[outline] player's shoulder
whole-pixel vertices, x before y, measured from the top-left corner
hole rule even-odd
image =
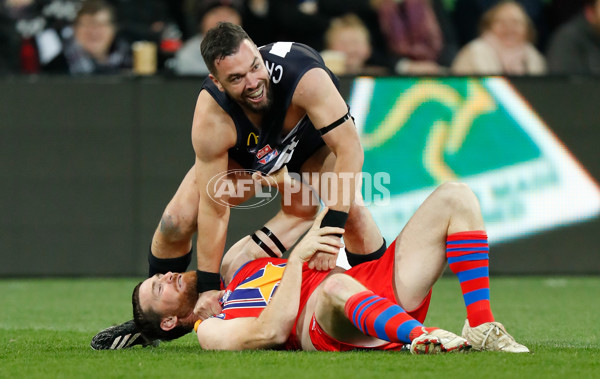
[[[318,67],[313,67],[305,72],[299,80],[295,90],[292,102],[294,104],[304,107],[310,104],[319,103],[333,94],[339,94],[336,84],[329,74],[325,69]]]
[[[307,45],[301,43],[284,41],[280,41],[261,46],[258,48],[263,58],[263,59],[274,62],[292,64],[296,61],[300,62],[311,61],[322,63],[322,59],[319,53],[314,49]]]
[[[224,151],[228,149],[235,144],[237,136],[235,126],[232,118],[206,90],[201,90],[197,99],[192,126],[192,141],[194,145],[201,146],[203,150],[218,152],[223,150]]]
[[[207,127],[208,127],[214,124],[229,124],[233,125],[233,121],[231,117],[215,99],[209,92],[202,90],[199,94],[196,103],[196,107],[194,116],[194,120],[202,121],[201,125]]]

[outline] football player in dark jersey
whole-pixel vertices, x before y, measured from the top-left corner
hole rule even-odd
[[[200,196],[198,208],[198,264],[199,291],[210,288],[209,281],[217,274],[224,249],[230,210],[228,206],[213,200],[217,196],[215,187],[208,184],[216,177],[227,171],[230,158],[236,160],[242,167],[268,174],[286,165],[290,172],[329,174],[329,196],[324,201],[330,209],[322,225],[344,227],[346,231],[344,238],[349,264],[354,265],[380,257],[385,250],[385,242],[367,209],[357,201],[360,185],[359,176],[364,156],[357,131],[347,105],[338,90],[336,77],[327,69],[318,53],[305,45],[289,42],[278,42],[258,48],[240,26],[222,22],[206,34],[201,46],[202,55],[211,73],[205,82],[197,100],[192,129],[192,141],[196,155],[195,169],[198,192],[209,196]],[[335,268],[336,255],[316,254],[309,264],[320,271]],[[249,133],[258,133],[258,145],[246,151],[243,145]],[[310,175],[312,188],[321,188],[318,175]]]
[[[355,126],[347,105],[339,92],[337,79],[327,68],[317,52],[306,45],[289,42],[278,42],[258,48],[241,27],[223,22],[208,32],[201,45],[203,57],[211,73],[203,84],[196,103],[192,128],[192,141],[196,157],[195,163],[168,207],[154,236],[149,257],[150,274],[185,270],[191,259],[190,236],[197,230],[197,288],[199,292],[220,288],[219,267],[223,255],[231,205],[235,205],[234,200],[220,194],[211,182],[236,168],[268,175],[286,166],[291,173],[307,173],[309,183],[330,209],[323,221],[323,226],[345,227],[344,241],[348,262],[352,266],[377,259],[386,251],[386,244],[370,213],[360,201],[360,174],[364,155]],[[100,332],[92,341],[92,347],[100,349],[128,347],[134,336],[142,341],[133,324],[129,322]],[[329,270],[335,267],[336,255],[316,253],[309,265],[319,270]],[[310,204],[294,204],[289,211],[303,219],[312,212]],[[277,241],[277,235],[268,230],[263,235],[252,237],[255,243],[265,247],[265,240]],[[331,174],[328,181],[322,180],[323,174]],[[329,196],[323,197],[323,188],[327,188]]]

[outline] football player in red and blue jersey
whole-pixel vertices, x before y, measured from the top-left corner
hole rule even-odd
[[[330,271],[319,271],[309,268],[307,263],[316,252],[335,255],[342,243],[333,235],[345,232],[340,227],[320,226],[325,212],[319,215],[308,233],[291,252],[288,259],[266,257],[264,252],[239,249],[225,255],[221,270],[226,289],[196,294],[196,272],[158,274],[139,284],[133,294],[134,320],[144,333],[163,339],[178,337],[195,328],[200,346],[205,349],[230,350],[277,348],[329,351],[344,351],[358,349],[393,350],[407,349],[416,354],[464,351],[470,349],[519,353],[529,352],[528,348],[518,343],[494,317],[491,308],[489,282],[489,248],[477,197],[465,184],[445,183],[436,189],[421,205],[396,239],[380,259],[358,265],[346,271],[338,267]],[[461,336],[445,330],[424,325],[433,286],[448,264],[458,278],[466,308],[466,320]],[[237,243],[243,245],[251,240],[247,237]]]

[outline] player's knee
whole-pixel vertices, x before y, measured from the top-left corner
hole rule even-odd
[[[365,288],[349,276],[344,274],[333,274],[323,282],[322,294],[325,300],[331,304],[343,307],[348,298],[357,292],[359,292]]]
[[[457,211],[469,209],[477,202],[476,196],[467,184],[459,182],[446,182],[438,187],[438,196],[440,196],[443,203],[451,209]]]
[[[364,205],[354,202],[349,209],[348,214],[348,222],[352,225],[359,225],[360,223],[364,223],[367,218],[367,213],[368,211]]]
[[[192,218],[171,213],[172,212],[165,211],[161,218],[159,226],[159,230],[164,239],[171,241],[177,241],[190,238],[196,230],[195,226],[196,220]]]
[[[319,212],[319,206],[310,202],[305,204],[301,201],[293,202],[289,205],[282,204],[282,209],[286,214],[295,216],[295,217],[308,220],[313,220]]]

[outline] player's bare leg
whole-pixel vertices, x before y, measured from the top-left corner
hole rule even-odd
[[[526,347],[518,343],[506,331],[503,325],[495,321],[491,311],[489,299],[489,284],[487,264],[487,238],[478,200],[468,186],[458,183],[445,183],[436,189],[424,202],[409,221],[396,240],[394,279],[397,301],[404,309],[411,310],[417,308],[425,298],[445,268],[446,264],[450,259],[450,267],[458,276],[465,299],[468,317],[461,335],[468,340],[476,350],[502,351],[520,353],[529,351]],[[477,321],[476,327],[469,326],[469,320]],[[474,296],[482,296],[480,301],[473,301]],[[466,265],[461,268],[452,265]],[[484,295],[473,295],[477,293]]]
[[[353,345],[367,348],[380,346],[391,342],[399,344],[410,344],[410,351],[414,354],[430,354],[465,351],[471,347],[465,339],[445,330],[437,328],[428,328],[410,316],[399,306],[388,299],[381,297],[370,291],[355,279],[345,274],[332,274],[317,290],[317,294],[312,296],[307,305],[307,313],[314,314],[315,321],[306,326],[306,318],[301,335],[303,348],[308,349],[314,348],[321,349],[319,341],[315,341],[316,347],[308,335],[308,328],[315,329],[319,328],[335,340]],[[396,345],[397,349],[402,345]]]
[[[313,307],[319,324],[325,332],[337,340],[363,346],[371,346],[383,344],[381,340],[394,341],[396,333],[391,336],[385,333],[373,335],[372,330],[397,330],[401,343],[410,339],[412,352],[417,354],[461,350],[470,347],[463,338],[459,337],[453,333],[438,329],[422,329],[422,325],[408,315],[404,310],[414,310],[420,306],[443,271],[446,264],[446,239],[448,235],[462,231],[483,230],[483,222],[476,197],[466,185],[455,183],[446,183],[437,188],[414,214],[396,240],[393,278],[397,305],[386,299],[367,291],[362,285],[346,275],[333,275],[324,282],[319,291],[317,300],[310,299],[307,308]],[[382,323],[380,315],[394,313],[399,315]],[[378,318],[372,319],[364,318],[365,310],[376,313]],[[374,325],[368,328],[363,326],[370,322]],[[363,319],[356,319],[357,314],[362,315]],[[372,337],[364,336],[371,333]],[[303,339],[303,343],[309,342]]]
[[[152,254],[158,258],[164,259],[181,257],[190,251],[192,247],[192,237],[196,232],[198,203],[199,198],[195,180],[194,168],[192,167],[187,173],[178,188],[175,194],[166,207],[152,238],[151,248]]]
[[[421,205],[410,219],[397,238],[396,245],[394,268],[394,281],[397,300],[401,306],[408,310],[416,309],[425,298],[442,273],[446,265],[446,236],[459,232],[474,230],[484,230],[484,224],[477,198],[467,185],[459,183],[444,183],[437,188]]]

